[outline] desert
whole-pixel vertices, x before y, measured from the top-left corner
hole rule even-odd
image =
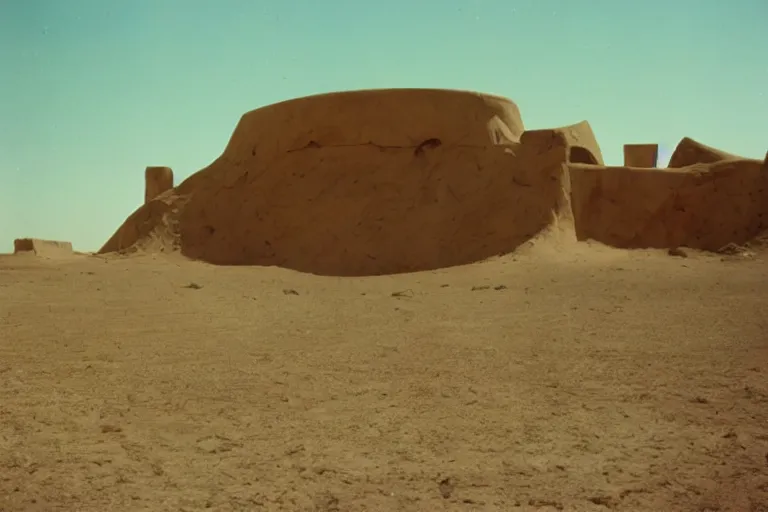
[[[627,141],[623,166],[607,165],[589,122],[528,131],[513,100],[476,92],[436,89],[375,89],[300,97],[244,113],[219,158],[176,185],[170,166],[146,167],[144,199],[95,253],[77,252],[71,243],[24,237],[15,241],[14,254],[0,255],[0,511],[206,510],[369,511],[766,511],[768,502],[768,159],[743,158],[688,138],[681,139],[666,168],[657,168],[658,146]]]

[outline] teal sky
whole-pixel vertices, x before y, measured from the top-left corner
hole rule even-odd
[[[519,105],[527,128],[557,127],[587,119],[593,126],[608,164],[621,164],[623,143],[657,142],[669,150],[683,135],[743,156],[762,158],[768,148],[768,1],[762,0],[392,0],[386,2],[285,0],[0,0],[0,252],[11,251],[13,238],[30,237],[71,240],[78,250],[97,250],[143,200],[143,170],[148,165],[172,166],[178,183],[219,156],[240,116],[247,111],[288,98],[335,90],[396,87],[458,88],[494,93],[511,98]]]

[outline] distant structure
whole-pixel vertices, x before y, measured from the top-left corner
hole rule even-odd
[[[61,241],[55,241],[30,238],[14,239],[14,254],[22,254],[26,253],[41,256],[48,257],[65,256],[74,254],[71,242]]]
[[[647,168],[656,168],[658,163],[658,144],[626,144],[624,147],[624,167]]]
[[[148,203],[159,195],[174,187],[173,170],[168,167],[154,166],[146,167],[145,176],[145,204]]]

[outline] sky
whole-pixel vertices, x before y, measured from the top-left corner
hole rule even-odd
[[[390,0],[383,2],[340,0],[129,0],[0,0],[0,252],[11,252],[14,238],[29,237],[72,241],[78,251],[96,251],[143,201],[145,166],[172,166],[177,183],[211,163],[223,150],[239,118],[248,111],[286,99],[329,91],[373,88],[418,87],[474,90],[502,95],[518,103],[527,129],[551,128],[588,120],[594,129],[608,165],[621,165],[624,143],[659,143],[665,158],[684,135],[729,152],[763,159],[768,143],[768,0]]]

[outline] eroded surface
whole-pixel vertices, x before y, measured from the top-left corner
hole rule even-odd
[[[559,260],[520,256],[457,269],[421,274],[359,279],[320,278],[275,269],[225,268],[148,256],[125,259],[84,258],[66,263],[7,257],[0,262],[0,509],[5,511],[108,510],[632,510],[764,510],[768,499],[768,353],[765,305],[768,300],[768,271],[764,259],[674,258],[662,254],[605,252]]]

